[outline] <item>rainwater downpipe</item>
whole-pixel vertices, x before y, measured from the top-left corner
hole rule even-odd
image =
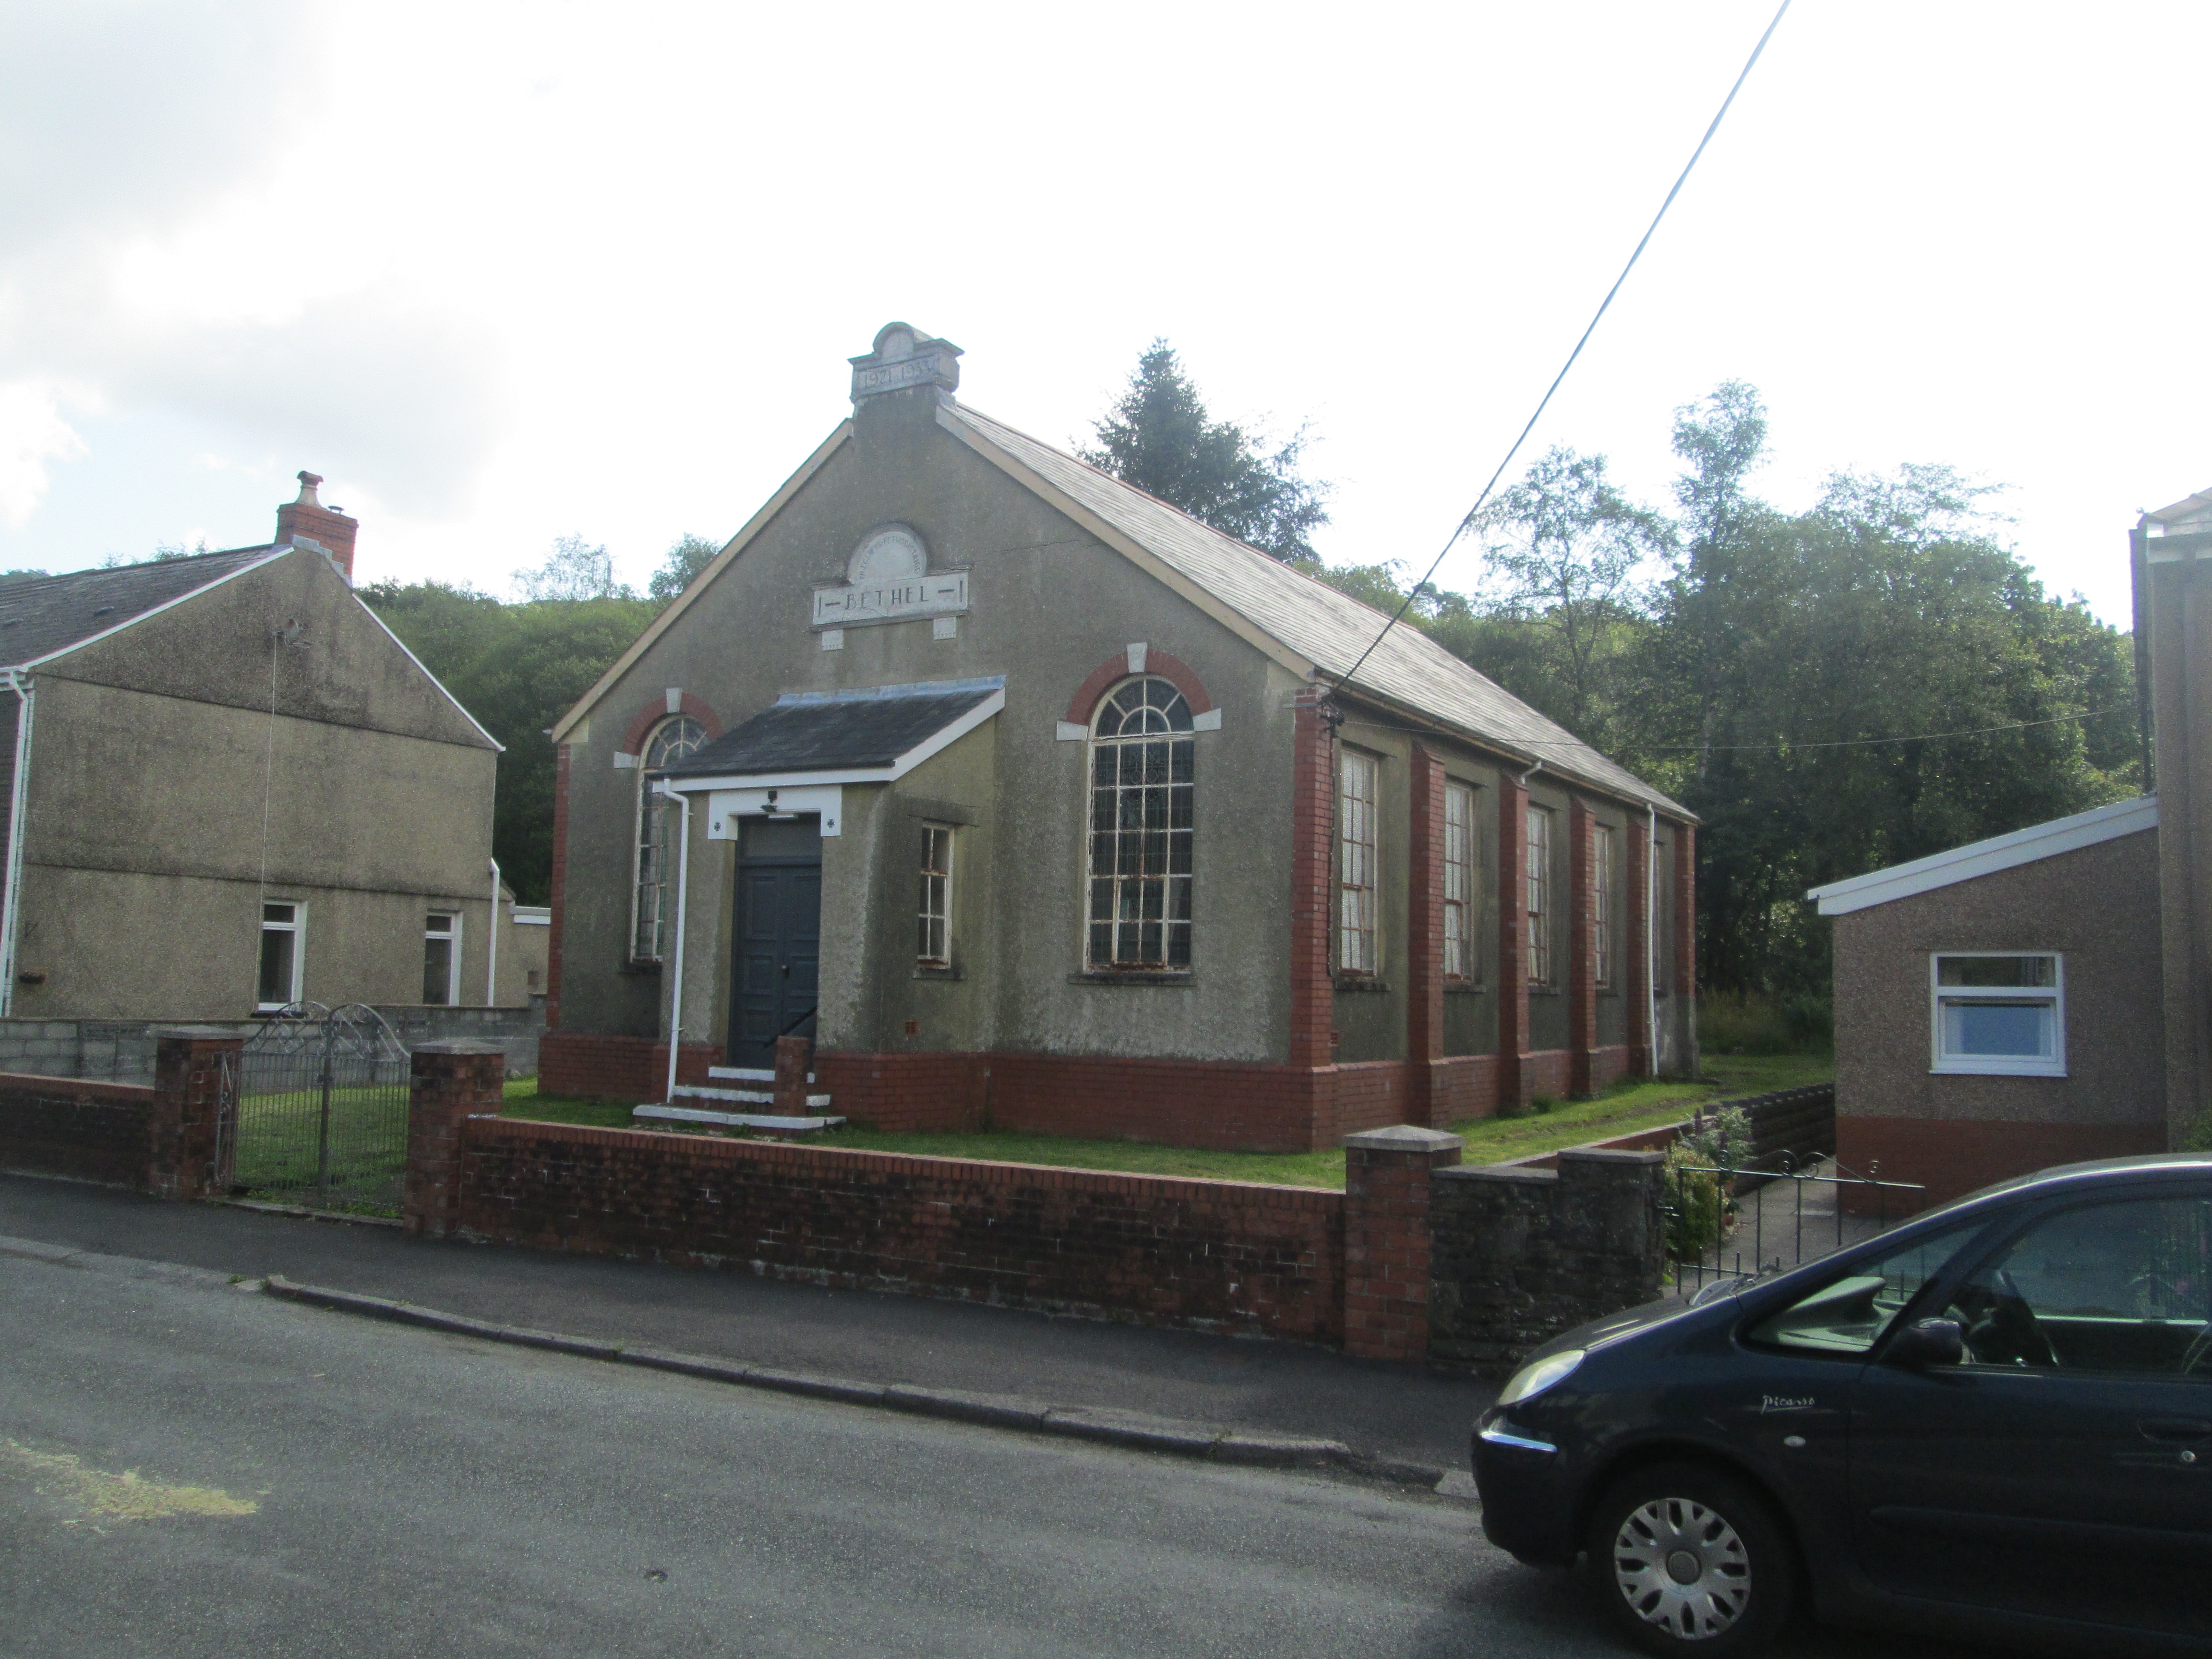
[[[1654,1079],[1659,1075],[1658,1034],[1656,1018],[1657,996],[1657,957],[1656,928],[1656,894],[1658,875],[1656,824],[1656,805],[1647,804],[1649,819],[1646,869],[1646,915],[1647,1074]]]
[[[490,879],[490,908],[489,930],[486,1008],[497,1007],[496,974],[500,921],[501,868],[496,859],[488,860]]]
[[[11,668],[4,672],[4,684],[19,697],[4,881],[4,898],[0,898],[0,1018],[12,1016],[12,1003],[17,970],[17,940],[27,791],[27,764],[31,750],[34,689],[29,676]]]
[[[670,1007],[667,1079],[665,1103],[672,1104],[675,1096],[680,1043],[684,984],[685,930],[688,903],[688,866],[690,808],[689,794],[670,791],[665,783],[656,787],[657,792],[680,803],[681,811],[674,957],[675,962]]]

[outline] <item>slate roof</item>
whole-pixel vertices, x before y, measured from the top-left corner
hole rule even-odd
[[[752,776],[890,769],[906,756],[1001,690],[1000,683],[968,681],[953,684],[884,688],[860,693],[788,696],[661,772],[665,777]]]
[[[289,550],[281,544],[268,544],[113,568],[98,568],[0,584],[0,665],[19,666],[74,647]]]
[[[951,403],[941,411],[1014,459],[1335,680],[1372,693],[1480,739],[1484,738],[1542,760],[1546,770],[1565,773],[1633,800],[1654,803],[1686,817],[1686,810],[1509,693],[1411,625],[1394,627],[1352,681],[1344,678],[1388,620],[1387,615],[1072,457],[964,405]]]

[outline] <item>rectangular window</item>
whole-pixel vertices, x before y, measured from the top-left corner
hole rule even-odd
[[[435,1006],[453,1006],[459,1002],[460,917],[454,913],[431,912],[425,917],[422,1002]]]
[[[1551,812],[1546,809],[1531,807],[1527,812],[1527,841],[1525,861],[1528,949],[1527,979],[1532,986],[1547,986],[1553,981],[1551,844]]]
[[[301,999],[301,941],[304,922],[304,907],[290,903],[264,903],[256,1010],[264,1012],[279,1009]]]
[[[1474,933],[1474,823],[1475,794],[1472,787],[1448,783],[1444,793],[1443,899],[1443,970],[1447,979],[1473,981],[1479,977]]]
[[[1614,975],[1613,932],[1611,921],[1613,912],[1614,883],[1614,833],[1611,828],[1601,824],[1594,826],[1592,858],[1593,951],[1595,985],[1602,989],[1612,987]]]
[[[1937,953],[1931,956],[1932,1072],[1942,1073],[2065,1076],[2063,958],[2057,953]]]
[[[921,831],[917,963],[925,967],[948,968],[951,964],[949,948],[951,881],[952,878],[953,830],[947,827],[926,823]]]
[[[1341,758],[1339,823],[1340,847],[1340,969],[1347,973],[1372,974],[1379,970],[1379,954],[1376,931],[1377,890],[1376,807],[1377,763],[1371,757],[1346,750]]]

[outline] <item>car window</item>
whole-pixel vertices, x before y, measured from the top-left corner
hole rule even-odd
[[[1754,1326],[1746,1335],[1749,1342],[1798,1352],[1848,1358],[1866,1353],[1928,1281],[1942,1272],[1960,1249],[1987,1223],[1984,1217],[1920,1237],[1884,1253],[1863,1259]]]
[[[1948,1310],[1964,1327],[1966,1363],[1979,1365],[2192,1378],[2212,1384],[2212,1195],[2125,1200],[2069,1207],[2034,1223],[1966,1277]]]

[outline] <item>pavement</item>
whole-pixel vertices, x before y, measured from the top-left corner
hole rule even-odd
[[[1356,1358],[1308,1345],[1121,1325],[891,1293],[840,1291],[714,1271],[409,1237],[392,1227],[330,1222],[216,1204],[181,1205],[82,1183],[0,1174],[0,1242],[187,1266],[250,1280],[271,1279],[439,1311],[490,1327],[563,1334],[629,1352],[658,1350],[846,1386],[851,1392],[787,1387],[914,1411],[988,1421],[1011,1398],[1013,1425],[1097,1439],[1157,1437],[1164,1448],[1237,1456],[1237,1445],[1282,1438],[1341,1444],[1354,1468],[1469,1498],[1468,1436],[1496,1389],[1460,1375]],[[1238,1462],[1321,1462],[1292,1449],[1273,1459],[1254,1449]]]

